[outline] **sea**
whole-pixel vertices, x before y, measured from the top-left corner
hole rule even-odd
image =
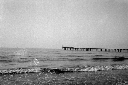
[[[121,65],[126,65],[128,64],[128,60],[127,59],[119,61],[117,61],[119,60],[115,61],[110,58],[119,57],[123,57],[128,58],[128,52],[109,52],[91,51],[79,51],[69,50],[57,49],[53,49],[35,48],[0,48],[0,70],[7,69],[25,68],[81,68],[87,66],[104,66]],[[104,58],[102,59],[96,59],[96,60],[93,58]],[[104,59],[107,58],[109,59]]]

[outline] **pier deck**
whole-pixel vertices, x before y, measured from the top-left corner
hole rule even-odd
[[[128,52],[128,49],[113,49],[101,48],[81,48],[69,47],[62,47],[63,50],[68,50],[81,51],[97,51],[110,52]]]

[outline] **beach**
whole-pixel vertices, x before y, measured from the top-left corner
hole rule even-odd
[[[98,71],[94,72],[96,71],[84,72],[66,72],[62,73],[46,72],[29,73],[17,74],[4,74],[0,76],[0,85],[128,85],[128,70],[109,70],[107,71]]]
[[[15,49],[9,48],[11,49],[1,49],[0,52],[0,85],[127,85],[128,79],[128,62],[127,57],[128,59],[128,53],[110,52],[80,51],[68,51],[57,49]],[[122,57],[126,57],[122,60],[118,60],[114,61],[115,56]]]

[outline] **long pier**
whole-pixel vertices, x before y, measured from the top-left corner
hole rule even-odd
[[[64,47],[62,46],[63,51],[64,50],[68,50],[81,51],[95,51],[108,52],[128,52],[128,49],[113,49],[101,48],[81,48],[69,47]]]

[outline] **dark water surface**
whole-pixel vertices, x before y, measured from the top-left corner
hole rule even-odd
[[[128,60],[116,61],[111,60],[113,59],[100,59],[95,60],[92,58],[114,58],[115,56],[128,58],[128,53],[109,52],[98,52],[92,51],[94,52],[80,51],[67,51],[60,49],[50,49],[32,48],[0,48],[0,69],[18,68],[34,68],[38,67],[43,68],[65,68],[70,67],[87,66],[87,65],[92,66],[110,65],[117,64],[128,64]]]

